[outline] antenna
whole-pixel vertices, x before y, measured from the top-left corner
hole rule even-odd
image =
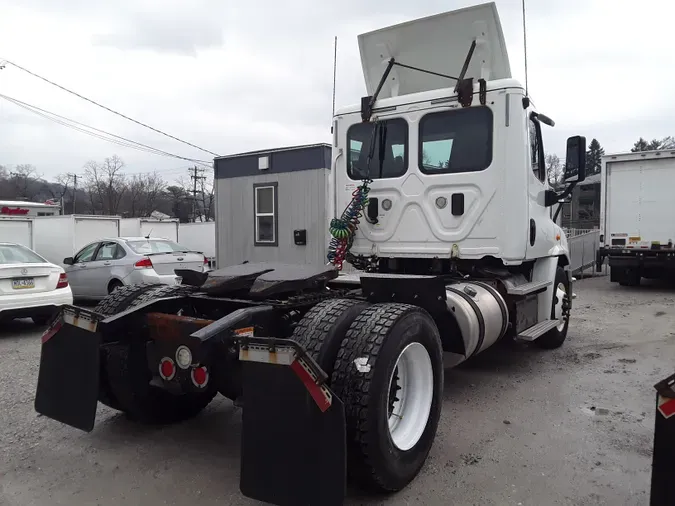
[[[333,75],[333,79],[332,102],[332,117],[334,117],[335,112],[336,90],[336,80],[337,58],[337,36],[335,36],[334,41],[334,56]],[[331,129],[332,131],[332,126]]]
[[[525,94],[528,98],[528,77],[527,54],[527,46],[526,23],[526,17],[525,0],[522,0],[522,8],[523,28],[524,50],[525,79]]]

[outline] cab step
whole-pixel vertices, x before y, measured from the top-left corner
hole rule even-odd
[[[548,286],[553,283],[550,281],[545,280],[543,281],[536,281],[514,286],[510,286],[507,288],[507,292],[509,295],[520,296],[528,295],[541,292],[545,290]]]
[[[547,332],[552,329],[556,327],[560,322],[559,320],[544,320],[525,330],[518,334],[518,339],[524,341],[533,341],[540,337]]]

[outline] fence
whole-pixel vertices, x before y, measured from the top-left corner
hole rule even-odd
[[[596,229],[595,230],[573,229],[565,229],[568,240],[568,245],[570,253],[571,270],[573,274],[580,274],[590,267],[593,272],[596,258],[596,253],[599,248],[600,231]]]

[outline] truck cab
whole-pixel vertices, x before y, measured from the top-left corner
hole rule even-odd
[[[545,257],[558,257],[563,266],[569,264],[567,241],[563,230],[552,220],[551,207],[557,203],[547,177],[543,142],[546,129],[554,125],[550,119],[538,113],[524,86],[512,77],[506,48],[494,4],[486,4],[364,34],[358,39],[369,98],[379,89],[370,117],[364,118],[363,106],[356,105],[338,110],[333,123],[333,215],[347,207],[361,181],[370,180],[368,199],[350,250],[356,258],[386,260],[385,264],[396,270],[414,258],[423,270],[434,258],[473,261],[489,258],[508,266]],[[455,78],[466,65],[461,83]]]

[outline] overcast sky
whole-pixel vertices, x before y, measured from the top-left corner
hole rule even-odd
[[[343,0],[339,2],[304,0],[234,2],[225,0],[0,0],[0,56],[121,112],[221,155],[296,144],[330,141],[333,37],[338,36],[337,107],[357,103],[365,92],[356,39],[360,32],[477,3],[463,0]],[[556,128],[546,130],[545,150],[562,154],[566,136],[578,134],[597,138],[608,152],[628,150],[637,138],[675,135],[675,53],[671,46],[675,3],[671,0],[527,0],[529,88],[539,110],[556,120]],[[116,153],[126,161],[128,173],[157,170],[170,179],[186,174],[187,162],[148,154],[105,142],[53,123],[0,99],[0,165],[33,164],[48,180],[61,172],[79,172],[89,159],[99,160]],[[9,66],[0,71],[0,93],[76,120],[181,156],[210,160],[211,156],[130,123]],[[521,0],[497,0],[514,76],[523,80]]]

